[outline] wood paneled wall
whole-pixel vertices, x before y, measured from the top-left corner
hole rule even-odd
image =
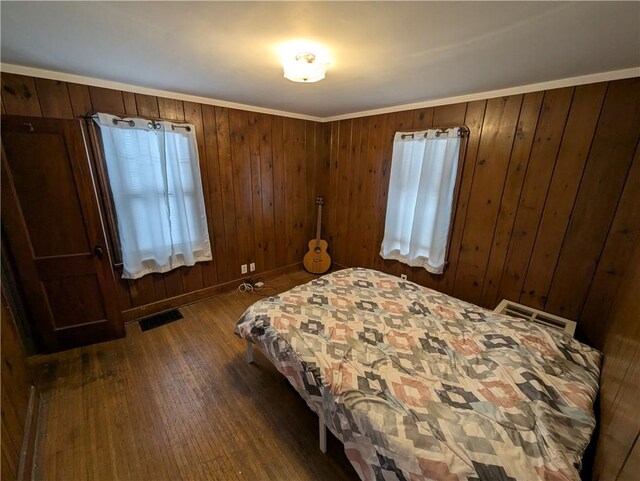
[[[640,476],[640,419],[637,406],[640,393],[640,246],[637,242],[626,273],[612,308],[610,318],[610,327],[606,335],[600,397],[600,429],[593,479],[601,481],[636,481]]]
[[[129,311],[241,278],[240,264],[256,261],[258,273],[300,262],[315,228],[315,195],[325,195],[324,230],[334,262],[347,266],[366,266],[397,274],[406,273],[411,280],[491,308],[502,298],[508,298],[579,321],[581,332],[591,344],[601,347],[612,301],[628,262],[627,252],[638,239],[640,220],[640,161],[637,141],[640,135],[640,78],[628,79],[326,123],[318,123],[113,90],[2,73],[2,113],[59,118],[74,118],[92,111],[183,120],[196,124],[211,241],[214,249],[214,261],[132,281],[118,281],[120,308]],[[471,131],[465,152],[446,272],[439,277],[378,256],[383,235],[393,135],[396,131],[467,124]]]
[[[315,198],[312,188],[317,156],[321,151],[328,152],[329,136],[320,137],[321,125],[313,122],[76,84],[2,73],[2,113],[53,118],[74,118],[96,111],[190,122],[196,126],[201,169],[210,237],[214,255],[213,261],[171,271],[165,274],[153,274],[134,281],[118,279],[119,304],[122,310],[127,311],[188,293],[195,292],[242,278],[240,265],[256,262],[256,274],[301,262],[308,240],[314,235],[315,215]],[[169,304],[165,303],[148,311],[166,309]]]
[[[3,293],[0,300],[1,348],[2,356],[1,379],[2,383],[1,410],[1,468],[0,477],[4,480],[14,480],[18,478],[20,458],[25,430],[31,389],[31,380],[27,365],[26,357],[11,314]]]
[[[330,156],[321,156],[315,189],[327,197],[325,234],[333,261],[346,266],[366,266],[396,274],[405,273],[411,280],[492,309],[503,297],[579,321],[581,333],[591,344],[601,347],[611,304],[629,260],[629,249],[640,240],[640,164],[638,141],[640,134],[640,79],[636,78],[456,104],[340,121],[330,123]],[[471,130],[465,152],[447,266],[444,275],[436,276],[394,261],[384,261],[379,255],[384,229],[393,135],[397,131],[445,127],[466,124]]]

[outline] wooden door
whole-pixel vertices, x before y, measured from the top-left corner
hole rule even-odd
[[[107,340],[125,335],[116,301],[114,280],[82,129],[79,121],[11,116],[2,116],[2,230],[36,336],[42,350],[51,351]]]

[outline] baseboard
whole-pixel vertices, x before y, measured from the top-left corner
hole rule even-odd
[[[243,278],[240,278],[235,280],[183,294],[141,306],[125,310],[122,313],[123,319],[125,323],[130,323],[135,321],[140,318],[155,314],[167,310],[176,308],[202,300],[206,298],[232,291],[236,289]],[[284,274],[297,271],[302,268],[302,262],[297,263],[258,273],[252,273],[252,277],[259,277],[267,279],[275,277]]]
[[[20,455],[17,480],[20,481],[28,481],[32,478],[35,456],[36,441],[37,435],[40,410],[40,397],[36,387],[32,385],[31,387],[27,411],[22,444]]]

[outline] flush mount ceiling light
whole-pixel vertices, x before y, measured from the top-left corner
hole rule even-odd
[[[328,53],[322,46],[304,41],[294,41],[281,45],[278,49],[284,70],[284,77],[294,82],[311,83],[319,81],[325,78],[325,74],[330,61]]]
[[[292,81],[309,83],[316,82],[325,78],[325,76],[327,65],[319,62],[315,54],[310,52],[297,53],[292,60],[284,63],[284,77]]]

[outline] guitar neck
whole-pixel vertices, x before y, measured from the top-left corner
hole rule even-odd
[[[316,237],[316,246],[320,245],[319,244],[321,233],[321,222],[322,210],[322,206],[320,203],[318,206],[318,216],[317,220]]]

